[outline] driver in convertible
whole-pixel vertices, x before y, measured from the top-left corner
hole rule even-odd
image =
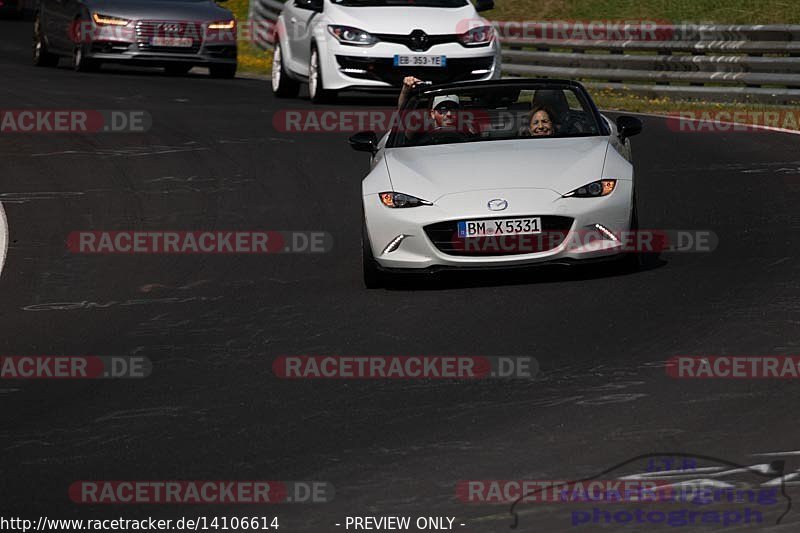
[[[460,115],[462,107],[458,95],[452,94],[445,95],[438,95],[433,98],[428,113],[433,122],[426,125],[418,131],[406,131],[406,137],[417,141],[441,134],[452,133],[465,136],[467,138],[479,135],[470,120],[462,122],[466,115]],[[404,77],[403,86],[398,101],[398,109],[402,108],[407,101],[411,91],[414,87],[424,82],[412,76]]]

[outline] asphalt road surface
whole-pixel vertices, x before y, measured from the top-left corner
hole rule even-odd
[[[587,478],[637,455],[663,452],[705,454],[748,466],[784,459],[787,474],[799,468],[800,431],[795,410],[800,398],[797,380],[678,380],[667,377],[663,362],[672,355],[794,355],[799,349],[800,137],[781,133],[678,133],[657,117],[643,117],[646,131],[634,140],[641,228],[713,230],[720,244],[712,253],[670,253],[639,273],[554,268],[486,275],[453,275],[371,292],[361,286],[359,191],[368,160],[348,149],[346,133],[295,134],[276,131],[271,120],[280,109],[310,109],[307,100],[276,101],[265,80],[214,80],[200,74],[169,78],[159,71],[111,69],[89,74],[30,66],[30,21],[1,21],[0,26],[0,107],[4,109],[145,110],[153,119],[147,133],[0,134],[0,198],[8,219],[10,246],[0,282],[1,355],[143,356],[153,361],[152,375],[138,380],[4,380],[1,384],[2,516],[65,518],[219,516],[278,516],[282,532],[344,532],[347,516],[451,516],[456,530],[485,533],[510,530],[509,505],[465,503],[455,496],[459,480],[569,479]],[[536,379],[461,381],[277,380],[270,365],[278,355],[511,355],[535,357],[542,369]],[[335,245],[330,253],[311,255],[78,255],[64,244],[71,230],[309,230],[329,232]],[[335,486],[335,498],[329,503],[265,505],[78,505],[69,500],[68,487],[77,480],[322,480]],[[520,506],[520,531],[595,531],[601,524],[572,526],[570,506]],[[781,509],[766,508],[764,522],[748,529],[797,531],[800,514],[793,510],[775,525]],[[354,96],[341,99],[336,108],[391,105],[391,100]],[[632,532],[657,527],[631,525]]]

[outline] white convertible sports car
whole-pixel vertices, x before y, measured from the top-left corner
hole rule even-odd
[[[371,152],[371,171],[362,182],[364,283],[370,288],[381,286],[394,274],[448,269],[512,267],[544,263],[569,263],[631,256],[622,236],[637,228],[634,176],[629,137],[640,133],[643,124],[636,117],[620,116],[615,123],[600,114],[584,87],[575,81],[518,79],[456,83],[415,89],[395,117],[391,130],[379,140],[375,132],[360,132],[349,139],[353,149]]]

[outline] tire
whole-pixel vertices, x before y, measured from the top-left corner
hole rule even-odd
[[[367,289],[374,289],[381,288],[387,285],[388,279],[387,274],[380,270],[377,263],[374,258],[368,236],[365,221],[362,221],[362,253],[363,283]]]
[[[221,64],[217,65],[209,65],[209,73],[210,77],[214,78],[223,79],[231,79],[235,77],[237,66],[236,64]]]
[[[90,72],[98,70],[100,65],[97,61],[86,57],[86,46],[79,44],[75,46],[73,53],[73,67],[76,72]]]
[[[290,78],[287,73],[282,58],[282,54],[280,44],[276,42],[274,50],[271,76],[272,80],[272,90],[274,95],[279,98],[293,98],[297,96],[301,85],[295,80]]]
[[[324,83],[319,61],[319,55],[316,46],[312,46],[309,67],[309,95],[312,102],[318,104],[331,102],[336,96],[336,92],[331,90],[324,89]]]
[[[638,271],[644,263],[645,256],[641,251],[637,249],[638,237],[637,233],[639,229],[638,208],[637,198],[634,190],[632,202],[632,207],[630,219],[630,232],[633,237],[632,244],[634,249],[631,251],[624,252],[621,262],[624,270],[634,272]]]
[[[41,30],[41,20],[39,14],[37,13],[34,20],[33,41],[33,64],[40,67],[52,67],[57,66],[59,60],[58,56],[47,51],[47,48],[44,37]]]
[[[172,76],[181,76],[185,75],[192,69],[193,65],[189,64],[171,64],[165,65],[164,69],[166,74]]]

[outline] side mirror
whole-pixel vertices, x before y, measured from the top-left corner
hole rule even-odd
[[[360,132],[355,134],[349,138],[349,143],[354,150],[359,151],[369,152],[374,155],[378,149],[378,139],[376,133],[371,131],[367,131],[365,132]]]
[[[618,117],[616,122],[619,140],[623,142],[628,138],[641,133],[643,126],[642,122],[640,119],[630,116],[623,115]]]
[[[475,8],[477,12],[480,12],[490,10],[495,8],[494,0],[476,0]]]

